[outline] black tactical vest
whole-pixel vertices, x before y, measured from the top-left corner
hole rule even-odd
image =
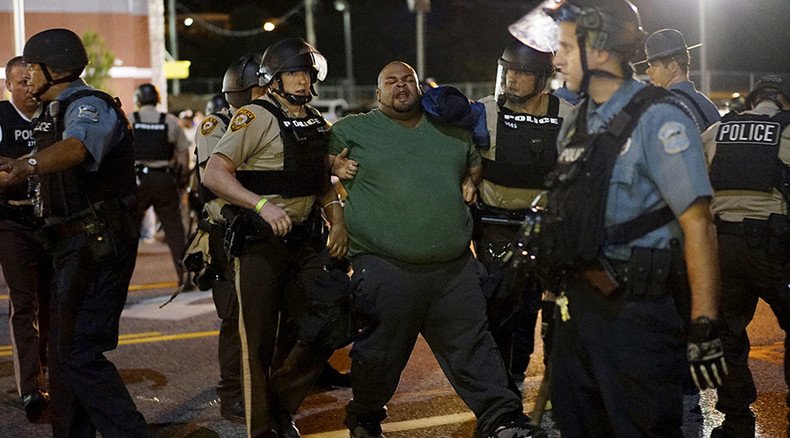
[[[723,117],[716,133],[716,151],[710,169],[710,179],[714,190],[749,190],[769,193],[775,188],[782,191],[783,175],[786,165],[778,158],[782,132],[790,123],[790,111],[781,111],[771,117],[765,115],[729,113]]]
[[[605,225],[605,213],[612,171],[619,154],[645,110],[655,103],[677,103],[676,97],[660,87],[647,86],[635,94],[625,107],[599,133],[587,134],[587,110],[589,99],[583,101],[569,143],[560,154],[556,165],[547,178],[548,194],[547,214],[542,223],[540,250],[540,259],[554,267],[579,267],[587,265],[598,259],[605,244],[614,242],[607,238],[607,229]],[[625,236],[624,243],[666,224],[674,216],[666,214],[667,209],[660,209],[653,213],[648,213],[628,222],[628,230],[617,229],[618,235]],[[609,228],[623,228],[617,225]]]
[[[134,158],[138,161],[169,160],[173,157],[175,145],[168,142],[168,126],[166,122],[166,114],[162,113],[160,115],[159,121],[155,123],[145,122],[141,122],[139,112],[133,112],[133,135]]]
[[[12,158],[18,158],[34,151],[35,147],[35,141],[33,137],[32,123],[24,119],[9,101],[0,101],[0,156]],[[5,190],[0,195],[0,201],[5,200],[22,200],[28,198],[28,186],[26,182]]]
[[[45,106],[42,114],[33,121],[37,150],[42,151],[61,140],[64,127],[63,117],[71,103],[76,100],[88,96],[94,96],[103,100],[116,112],[118,123],[123,125],[124,134],[116,143],[108,146],[106,154],[97,172],[85,170],[81,164],[57,173],[39,175],[42,210],[42,217],[68,217],[89,209],[89,202],[94,203],[115,198],[120,199],[136,194],[136,182],[134,170],[132,143],[132,134],[129,123],[120,107],[120,102],[103,92],[93,89],[79,90],[65,99],[51,102]]]
[[[559,116],[559,98],[550,94],[547,115],[539,116],[522,113],[516,113],[500,105],[498,114],[495,161],[483,157],[482,161],[484,178],[493,183],[507,187],[530,189],[542,189],[547,175],[553,167],[557,159],[556,141],[563,120]]]
[[[329,182],[329,173],[325,163],[328,147],[327,134],[324,119],[308,106],[308,116],[301,118],[289,118],[278,106],[268,101],[260,99],[250,102],[264,108],[277,118],[284,150],[284,162],[282,170],[266,171],[236,171],[236,178],[247,189],[260,194],[275,194],[287,198],[318,195]]]

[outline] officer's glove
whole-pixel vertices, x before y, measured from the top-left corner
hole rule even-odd
[[[706,317],[699,317],[691,322],[689,333],[687,351],[687,358],[693,380],[699,389],[714,388],[722,386],[723,380],[728,373],[721,341],[717,332],[714,321]]]

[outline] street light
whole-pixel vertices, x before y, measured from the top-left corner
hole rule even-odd
[[[350,3],[346,0],[335,0],[334,5],[336,10],[343,13],[345,49],[346,65],[346,77],[345,81],[347,86],[350,86],[354,84],[352,47],[351,26]]]
[[[276,28],[278,21],[277,19],[273,19],[266,21],[263,26],[263,29],[268,32],[272,31]]]

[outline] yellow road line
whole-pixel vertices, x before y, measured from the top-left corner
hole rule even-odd
[[[211,331],[207,331],[166,335],[155,336],[140,338],[119,340],[119,345],[125,345],[145,343],[149,343],[167,341],[189,339],[219,336],[219,330],[213,330]]]
[[[136,292],[148,290],[159,289],[174,288],[178,286],[177,282],[172,281],[170,282],[161,282],[140,284],[130,285],[128,290],[131,292]],[[10,299],[10,295],[0,295],[0,301],[6,300]]]
[[[178,286],[177,282],[171,282],[164,282],[150,283],[135,285],[129,285],[129,291],[131,292],[149,290],[155,289],[170,288],[174,288]]]
[[[170,335],[163,335],[159,332],[144,332],[120,335],[118,345],[125,345],[160,342],[167,341],[189,339],[201,338],[218,336],[219,332],[217,329],[212,331],[206,331],[174,334]],[[7,357],[12,355],[12,345],[4,345],[0,347],[0,357]]]
[[[393,432],[406,431],[423,428],[462,423],[468,421],[475,421],[474,413],[467,412],[417,419],[382,424],[383,432]],[[317,433],[315,434],[303,435],[303,438],[347,438],[349,431],[346,429],[327,432]]]

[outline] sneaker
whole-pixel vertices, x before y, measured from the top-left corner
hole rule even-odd
[[[48,394],[40,390],[38,390],[32,393],[22,396],[22,401],[27,419],[31,423],[37,422],[42,416],[49,403],[49,398]]]
[[[237,401],[233,402],[220,402],[220,412],[221,416],[230,421],[236,423],[242,424],[246,424],[244,405],[242,401]]]
[[[491,438],[547,438],[546,432],[541,428],[537,426],[531,425],[528,418],[521,418],[500,426],[495,429],[493,434],[488,437]]]

